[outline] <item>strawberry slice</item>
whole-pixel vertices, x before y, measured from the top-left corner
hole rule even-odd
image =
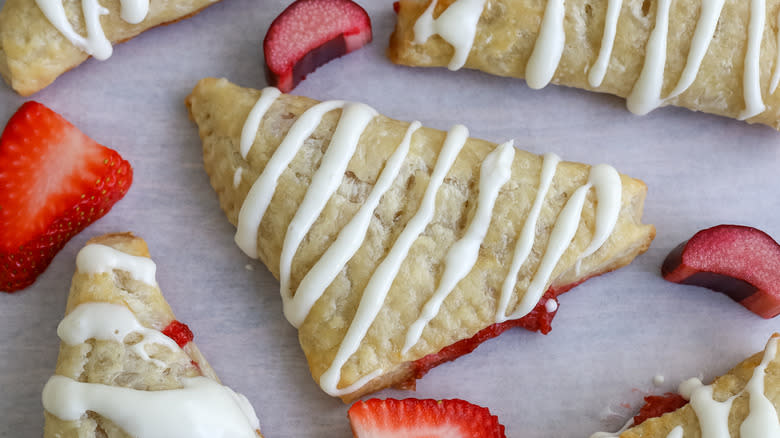
[[[268,83],[286,93],[290,91],[312,71],[329,61],[358,49],[372,40],[372,34],[370,18],[364,9],[350,0],[297,0],[284,10],[272,23],[265,37],[263,46],[266,66],[266,76]]]
[[[11,292],[27,287],[46,269],[58,251],[75,235],[108,212],[115,203],[125,195],[132,182],[132,168],[117,152],[97,144],[52,110],[37,102],[28,102],[23,105],[9,121],[0,139],[0,291]]]
[[[488,409],[457,399],[439,401],[435,400],[406,399],[402,400],[390,399],[368,399],[354,404],[347,412],[355,438],[390,438],[394,437],[417,438],[467,438],[496,438],[505,437],[505,427],[498,423],[498,418],[490,413]]]

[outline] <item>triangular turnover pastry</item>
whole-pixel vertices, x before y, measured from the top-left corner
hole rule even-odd
[[[64,319],[57,328],[62,341],[55,373],[45,385],[42,398],[45,411],[44,437],[120,437],[159,438],[225,436],[251,438],[261,437],[255,412],[245,397],[220,384],[213,370],[192,341],[192,333],[186,325],[177,321],[159,289],[155,279],[156,266],[150,258],[145,241],[128,233],[105,235],[91,240],[79,253]]]
[[[60,75],[82,63],[91,56],[102,61],[112,55],[112,45],[126,41],[151,28],[187,18],[219,0],[179,0],[175,1],[119,0],[104,1],[90,0],[5,0],[0,15],[0,74],[13,89],[23,96],[31,95],[49,85]]]
[[[387,118],[364,104],[339,101],[318,102],[307,98],[281,94],[274,87],[261,91],[242,88],[222,79],[203,79],[186,101],[203,141],[205,167],[229,220],[238,227],[236,242],[250,256],[260,258],[280,283],[286,318],[299,329],[299,339],[313,375],[325,392],[348,400],[391,385],[409,387],[431,367],[473,350],[478,343],[514,325],[546,332],[557,307],[556,295],[588,278],[624,266],[649,246],[655,228],[640,223],[646,186],[606,165],[593,166],[562,161],[554,154],[539,156],[515,149],[511,142],[500,145],[468,138],[468,130],[460,124],[445,132]]]
[[[397,24],[390,41],[388,56],[395,63],[413,66],[446,66],[453,71],[462,67],[480,70],[496,75],[524,78],[531,89],[538,89],[553,83],[626,97],[628,109],[637,114],[645,114],[660,106],[673,105],[780,128],[780,93],[776,93],[780,79],[780,52],[776,34],[779,2],[775,0],[607,0],[591,2],[551,0],[401,0],[396,3]]]
[[[614,436],[621,438],[671,438],[712,437],[768,438],[780,436],[780,357],[777,352],[780,335],[776,334],[771,337],[764,351],[747,359],[709,385],[702,385],[698,379],[690,379],[680,386],[682,396],[691,402],[676,410],[644,421],[640,424]]]

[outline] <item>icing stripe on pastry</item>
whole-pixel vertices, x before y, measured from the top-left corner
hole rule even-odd
[[[338,237],[304,277],[292,298],[284,302],[284,308],[285,316],[291,324],[297,328],[302,324],[312,307],[363,243],[373,214],[383,196],[390,188],[400,172],[403,163],[409,151],[412,136],[421,126],[421,122],[415,121],[408,128],[402,141],[387,161],[383,170],[370,193],[355,215],[350,221],[339,233]]]
[[[82,0],[81,4],[87,32],[87,37],[78,34],[69,21],[62,0],[34,0],[39,8],[53,26],[72,44],[88,54],[99,60],[106,60],[112,55],[113,49],[111,43],[107,38],[100,22],[100,16],[109,14],[109,10],[101,6],[97,0]],[[137,24],[143,21],[149,12],[149,0],[120,0],[121,8],[120,15],[123,20],[131,24]]]
[[[480,247],[486,235],[491,222],[493,209],[500,190],[511,177],[512,164],[515,152],[513,142],[509,141],[499,146],[484,159],[480,168],[479,189],[477,208],[471,223],[463,236],[450,247],[444,261],[445,268],[435,292],[423,308],[420,316],[408,329],[402,354],[406,354],[419,340],[425,327],[438,313],[443,302],[456,286],[473,268],[478,258]]]
[[[595,88],[600,86],[605,76],[614,45],[618,20],[622,6],[622,0],[609,0],[606,14],[604,31],[598,57],[591,69],[588,78],[590,85]]]
[[[262,119],[266,112],[281,94],[280,90],[274,87],[266,87],[261,91],[261,95],[251,110],[242,128],[240,140],[240,154],[245,160],[253,144]]]
[[[90,244],[81,249],[77,256],[77,267],[78,271],[88,274],[110,273],[115,270],[119,270],[127,272],[134,279],[152,286],[156,286],[156,265],[151,259],[144,257],[134,256],[104,245],[96,244]]]
[[[738,120],[744,120],[764,112],[766,108],[763,102],[760,87],[760,54],[766,17],[766,9],[765,0],[751,0],[750,7],[750,18],[748,30],[748,44],[744,62],[743,83],[744,96],[746,108],[740,114]]]
[[[450,129],[445,140],[418,210],[406,225],[390,249],[387,255],[375,270],[365,288],[353,320],[330,367],[320,378],[320,384],[323,390],[329,394],[335,396],[348,394],[361,387],[375,376],[381,375],[382,370],[378,370],[347,388],[338,389],[342,367],[357,350],[365,335],[381,309],[386,296],[412,245],[434,217],[436,196],[446,176],[468,138],[468,129],[462,125],[455,125]]]
[[[377,114],[373,108],[361,103],[348,103],[344,105],[340,119],[330,142],[321,160],[320,166],[312,177],[310,184],[299,207],[289,225],[286,232],[282,249],[280,263],[280,272],[281,294],[284,300],[288,301],[292,299],[292,293],[289,289],[289,284],[293,258],[301,242],[323,210],[331,196],[335,193],[342,181],[349,162],[354,154],[362,133],[366,127]]]
[[[667,41],[671,0],[657,0],[655,26],[647,43],[644,63],[640,75],[627,99],[627,108],[633,113],[643,115],[664,104],[666,100],[678,96],[687,90],[694,82],[713,38],[726,0],[702,0],[702,5],[683,72],[674,89],[664,99],[661,95],[664,79]],[[473,44],[479,18],[484,8],[485,0],[457,0],[435,20],[431,17],[437,0],[433,0],[427,10],[415,22],[415,44],[423,44],[432,34],[437,34],[454,47],[455,52],[449,66],[451,70],[459,69],[464,65]],[[529,87],[535,89],[544,87],[551,81],[560,62],[566,38],[564,30],[565,0],[548,0],[533,51],[526,66],[525,77]],[[765,21],[766,7],[765,0],[750,0],[750,22],[748,26],[748,43],[743,74],[743,91],[746,108],[738,117],[742,120],[758,115],[767,109],[762,99],[759,67],[761,44],[766,25]],[[623,0],[608,0],[604,28],[598,56],[588,75],[589,84],[596,89],[602,84],[611,58]],[[780,82],[780,52],[779,48],[774,73],[769,89],[773,94]]]
[[[110,420],[131,436],[139,438],[210,438],[216,436],[243,438],[256,438],[259,422],[253,408],[245,397],[206,377],[182,378],[183,387],[179,389],[150,391],[81,382],[59,375],[51,376],[43,390],[42,402],[47,412],[64,421],[78,421],[90,412],[96,413]]]
[[[237,232],[235,236],[235,243],[250,257],[257,258],[257,238],[258,228],[266,210],[272,199],[279,177],[293,159],[305,141],[314,131],[325,114],[330,111],[341,108],[345,105],[345,101],[326,101],[318,104],[310,108],[297,119],[282,142],[268,162],[260,176],[252,186],[240,210],[237,225]]]
[[[433,13],[438,0],[432,0],[429,6],[414,25],[415,42],[420,45],[433,35],[438,34],[452,45],[455,51],[448,68],[452,70],[458,70],[465,64],[476,34],[477,24],[486,0],[461,0],[451,5],[438,17],[434,20]]]
[[[771,80],[769,92],[770,94],[774,94],[777,89],[780,82],[780,29],[778,29],[776,37],[776,42],[777,54],[776,56],[774,72]],[[777,22],[780,23],[780,10],[778,13]]]
[[[133,313],[126,306],[110,303],[86,303],[78,306],[62,320],[57,329],[58,336],[68,345],[77,345],[85,342],[89,339],[104,340],[111,340],[122,343],[126,336],[133,333],[142,335],[142,341],[128,347],[140,357],[162,368],[167,367],[164,362],[151,358],[144,348],[149,344],[158,344],[163,345],[174,351],[181,351],[177,344],[170,338],[158,331],[147,328],[140,324]]]
[[[552,152],[544,155],[542,167],[540,174],[540,182],[534,203],[526,219],[517,242],[509,272],[503,283],[496,316],[496,322],[504,322],[509,319],[506,315],[508,304],[516,285],[518,272],[530,253],[533,246],[536,228],[541,209],[561,158]]]

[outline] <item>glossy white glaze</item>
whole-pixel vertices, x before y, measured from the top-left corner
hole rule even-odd
[[[418,319],[408,328],[402,354],[406,354],[419,340],[425,327],[439,312],[442,304],[456,286],[472,269],[478,258],[480,247],[486,235],[493,216],[492,212],[500,190],[511,177],[512,165],[515,152],[512,141],[500,145],[483,160],[480,170],[477,208],[471,221],[463,236],[450,247],[444,261],[444,270],[436,290],[428,302],[424,306]]]
[[[242,157],[246,158],[254,142],[261,122],[265,114],[271,106],[282,93],[275,87],[266,87],[261,91],[261,95],[258,99],[248,115],[242,128],[239,151]]]
[[[260,423],[253,409],[245,397],[205,377],[183,378],[181,389],[153,391],[144,391],[93,383],[80,382],[63,376],[55,375],[50,378],[43,389],[42,399],[45,410],[63,421],[76,421],[86,416],[88,411],[96,413],[108,419],[130,435],[139,438],[211,438],[216,437],[256,438]]]
[[[448,66],[449,70],[458,70],[465,64],[473,43],[479,19],[486,0],[460,0],[451,5],[434,20],[433,14],[438,0],[432,0],[429,6],[416,22],[414,28],[415,44],[423,44],[434,34],[438,35],[453,46],[454,54]]]
[[[605,20],[605,25],[598,57],[589,72],[588,80],[590,85],[595,88],[601,85],[606,74],[614,45],[617,28],[617,24],[622,6],[622,0],[608,0],[607,10]]]
[[[565,7],[565,0],[548,0],[546,6],[538,36],[531,55],[526,66],[525,77],[528,86],[533,89],[540,89],[546,86],[551,81],[559,63],[563,52],[565,41],[564,23]]]
[[[744,64],[743,81],[743,90],[746,108],[739,114],[739,120],[744,120],[755,116],[765,111],[766,108],[763,101],[760,85],[760,54],[766,18],[766,7],[765,0],[750,0],[750,18],[748,30],[748,41]]]
[[[649,38],[646,49],[644,64],[639,77],[627,99],[627,107],[632,113],[643,115],[648,113],[662,104],[661,96],[666,58],[668,29],[671,0],[658,0],[657,5],[655,26]]]
[[[153,286],[157,285],[156,278],[156,264],[150,259],[146,257],[133,256],[108,246],[97,244],[90,244],[81,249],[77,256],[77,268],[80,273],[91,274],[111,273],[115,270],[127,272],[133,279]]]
[[[62,0],[35,0],[39,8],[53,26],[76,47],[99,60],[106,60],[112,55],[113,49],[111,43],[106,37],[105,33],[100,21],[100,16],[110,14],[109,10],[101,6],[97,0],[82,0],[81,5],[87,33],[86,37],[77,33],[68,19]],[[123,20],[131,24],[137,24],[144,20],[149,10],[149,0],[120,0],[120,15]]]

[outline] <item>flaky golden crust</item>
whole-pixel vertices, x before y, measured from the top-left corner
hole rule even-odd
[[[678,410],[656,418],[649,419],[641,424],[622,433],[619,438],[666,438],[673,428],[683,426],[685,437],[701,437],[701,430],[697,417],[693,409],[689,404]],[[716,379],[712,384],[714,388],[713,398],[721,402],[741,392],[751,378],[755,368],[761,363],[764,353],[759,353],[742,362],[726,374]],[[769,364],[766,370],[764,394],[772,403],[777,411],[780,412],[780,355],[776,355]],[[729,430],[730,436],[739,436],[739,430],[740,426],[750,411],[748,394],[743,394],[734,399],[729,418]],[[776,333],[773,337],[780,336]]]
[[[72,44],[54,28],[38,7],[34,0],[6,0],[0,15],[0,75],[15,91],[24,96],[28,96],[48,86],[59,76],[85,61],[90,56]],[[176,22],[192,16],[219,0],[150,0],[149,15],[139,24],[130,24],[120,18],[120,0],[103,0],[100,4],[109,10],[109,14],[101,16],[101,22],[107,38],[113,45],[126,41],[151,28]],[[80,1],[65,1],[64,5],[68,17],[75,30],[82,35],[86,33]]]
[[[461,237],[475,210],[480,162],[496,145],[482,140],[469,139],[438,192],[436,212],[432,222],[411,248],[389,292],[384,305],[359,348],[343,368],[340,388],[351,384],[370,372],[382,368],[382,376],[343,399],[350,400],[364,393],[400,383],[411,376],[410,362],[471,336],[495,322],[496,304],[520,229],[536,195],[542,158],[536,155],[517,150],[511,180],[501,189],[493,214],[493,219],[475,267],[445,300],[441,310],[424,331],[420,342],[405,355],[401,354],[406,329],[418,316],[421,308],[433,292],[442,269],[444,255],[455,240]],[[316,381],[329,366],[353,317],[367,281],[407,222],[417,211],[446,133],[423,127],[413,135],[409,153],[399,175],[378,206],[363,244],[315,305],[299,330],[299,339]],[[229,220],[236,225],[238,213],[250,188],[293,123],[317,101],[283,94],[266,113],[254,144],[245,161],[239,153],[239,138],[245,118],[259,96],[259,91],[238,87],[222,79],[203,79],[186,101],[203,141],[205,167]],[[291,290],[296,290],[298,284],[364,202],[390,154],[397,148],[409,124],[378,115],[366,128],[340,186],[300,246],[292,263]],[[574,242],[554,271],[552,285],[561,286],[623,266],[647,248],[654,235],[654,227],[641,224],[642,205],[647,187],[641,182],[623,175],[623,205],[615,233],[599,251],[584,260],[579,274],[574,270],[575,257],[589,242],[593,232],[595,195],[589,194]],[[279,180],[277,189],[260,225],[257,245],[260,258],[277,279],[283,238],[334,131],[340,114],[338,110],[328,113]],[[510,313],[526,289],[543,252],[552,224],[569,195],[587,179],[590,166],[563,161],[559,166],[540,218],[534,250],[520,273],[516,292],[509,304]],[[243,168],[240,184],[234,188],[233,181],[236,168]]]
[[[625,97],[630,94],[644,63],[647,41],[654,26],[658,0],[623,0],[613,52],[602,86],[593,88],[588,81],[588,72],[598,57],[602,39],[608,0],[566,0],[565,5],[565,22],[566,44],[558,67],[553,78],[552,83]],[[751,2],[742,0],[726,0],[718,26],[696,79],[687,91],[666,103],[699,111],[736,118],[744,108],[743,77]],[[484,71],[492,74],[522,78],[538,35],[546,3],[534,0],[487,0],[478,25],[476,36],[465,67]],[[396,28],[390,39],[388,57],[395,63],[413,66],[446,66],[454,53],[451,45],[436,35],[423,44],[414,44],[414,24],[431,0],[401,0]],[[701,0],[675,0],[671,5],[667,51],[662,96],[667,96],[677,83],[685,66],[700,10]],[[769,84],[777,58],[777,24],[780,0],[766,0],[766,26],[761,44],[760,61],[761,90],[768,110],[746,121],[750,123],[762,123],[780,130],[780,92],[769,94]],[[434,15],[435,17],[456,0],[439,0]]]
[[[131,353],[129,349],[132,339],[126,339],[123,343],[91,339],[77,346],[61,343],[55,374],[65,376],[82,382],[97,383],[143,390],[160,390],[182,388],[181,378],[203,376],[219,381],[213,370],[192,341],[180,351],[173,351],[164,346],[151,344],[146,347],[147,353],[153,358],[167,364],[164,369]],[[66,315],[83,303],[104,302],[127,306],[143,326],[160,331],[176,319],[158,288],[133,279],[126,273],[117,270],[111,273],[89,274],[75,271],[66,308]],[[102,436],[110,438],[131,438],[126,433],[106,418],[90,412],[87,416],[77,421],[64,421],[45,411],[44,437],[59,438],[76,438]],[[129,233],[114,233],[91,239],[88,243],[102,244],[135,256],[150,257],[145,241]]]

